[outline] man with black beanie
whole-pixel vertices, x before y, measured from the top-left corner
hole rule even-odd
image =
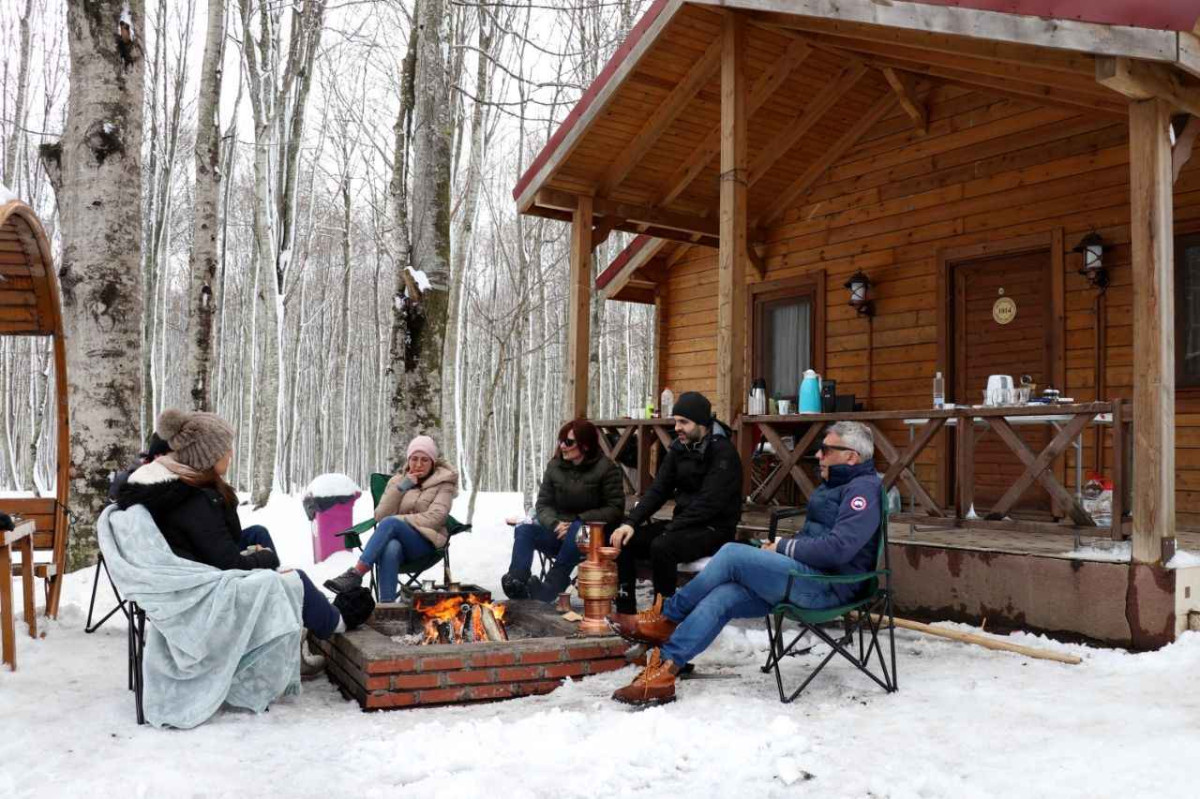
[[[734,540],[742,508],[742,464],[725,428],[713,416],[710,401],[698,392],[684,392],[673,406],[676,439],[668,449],[650,488],[611,536],[611,545],[619,549],[618,568],[620,586],[613,623],[619,626],[633,624],[636,607],[636,558],[650,556],[656,600],[650,612],[656,612],[664,598],[675,594],[678,564],[713,555],[724,544]],[[655,521],[651,518],[669,499],[676,503],[671,521]]]

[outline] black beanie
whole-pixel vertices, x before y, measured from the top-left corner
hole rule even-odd
[[[713,420],[711,403],[705,396],[697,392],[684,392],[672,406],[672,415],[681,416],[703,426],[711,426]]]

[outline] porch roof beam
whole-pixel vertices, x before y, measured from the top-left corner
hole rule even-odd
[[[923,100],[918,95],[914,81],[910,78],[908,73],[891,68],[885,68],[882,72],[889,85],[895,93],[902,109],[912,120],[917,130],[923,135],[928,132],[928,113]]]
[[[806,42],[797,40],[790,43],[782,57],[776,61],[761,74],[750,89],[746,112],[750,117],[768,100],[787,78],[812,52],[812,47]],[[662,206],[671,203],[685,191],[700,173],[721,152],[720,123],[711,129],[683,163],[673,172],[667,183],[667,187],[655,205]]]
[[[688,72],[647,120],[633,141],[620,154],[601,182],[598,192],[601,197],[607,197],[619,186],[638,165],[669,126],[673,123],[702,88],[714,78],[720,66],[721,40],[719,36],[709,46],[699,61],[694,64]]]
[[[829,110],[867,74],[868,68],[859,61],[845,69],[835,80],[831,82],[791,119],[783,127],[783,133],[768,143],[750,167],[749,184],[752,188],[775,163],[794,147]]]
[[[866,58],[867,63],[881,71],[890,68],[919,74],[999,95],[1014,96],[1026,101],[1050,105],[1063,105],[1089,112],[1100,112],[1124,119],[1126,115],[1125,103],[1118,97],[1107,97],[1100,93],[1089,93],[1070,87],[1064,87],[1059,83],[1043,83],[1026,81],[1014,73],[1009,75],[989,74],[933,64],[926,64],[880,55],[872,55]]]
[[[1055,18],[1051,23],[1041,17],[898,0],[885,2],[847,2],[843,0],[692,0],[695,4],[774,13],[786,16],[854,22],[918,32],[955,35],[969,38],[1082,52],[1172,62],[1178,60],[1180,36],[1188,35],[1170,31]]]
[[[659,228],[703,236],[716,237],[720,229],[714,220],[658,208],[618,202],[602,198],[590,198],[593,214],[617,221],[613,226],[622,230],[624,225],[632,226],[636,232],[638,224],[650,229]],[[556,190],[545,189],[536,194],[535,204],[540,207],[560,211],[575,211],[582,196]]]
[[[892,94],[888,94],[875,103],[863,116],[804,171],[777,199],[776,203],[753,224],[755,228],[771,226],[794,203],[807,192],[823,173],[858,141],[864,134],[896,105],[896,97]]]
[[[987,62],[1029,66],[1070,75],[1089,77],[1094,73],[1094,62],[1091,54],[1036,47],[1026,43],[1014,44],[1004,42],[969,38],[962,35],[903,29],[838,20],[769,12],[750,12],[751,19],[766,27],[818,35],[822,41],[829,41],[849,49],[862,48],[870,50],[880,47],[908,48],[949,57],[979,59]]]
[[[1176,107],[1195,116],[1200,116],[1200,81],[1193,80],[1168,67],[1125,58],[1114,58],[1102,57],[1096,59],[1096,78],[1097,82],[1131,99],[1144,100],[1158,97],[1167,101]]]

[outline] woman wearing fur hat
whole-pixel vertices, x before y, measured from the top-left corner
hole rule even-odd
[[[363,576],[375,565],[378,569],[380,600],[387,603],[396,600],[399,566],[443,548],[449,537],[446,525],[453,500],[458,492],[458,474],[439,458],[436,444],[430,436],[419,435],[408,444],[405,468],[389,481],[375,511],[377,525],[355,565],[342,574],[325,582],[325,587],[339,594],[361,586]]]
[[[224,479],[233,457],[234,428],[215,414],[167,409],[159,417],[155,430],[172,451],[136,469],[119,491],[117,502],[122,510],[139,503],[147,509],[173,552],[179,557],[225,570],[277,569],[279,561],[265,527],[257,526],[242,530],[237,512],[237,496]],[[321,639],[362,623],[371,612],[361,597],[332,606],[302,571],[296,570],[304,585],[303,613],[305,626]]]

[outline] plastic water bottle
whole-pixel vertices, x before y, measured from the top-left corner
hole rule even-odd
[[[674,395],[670,388],[666,387],[662,392],[660,398],[660,414],[662,418],[667,418],[673,415],[673,409]]]
[[[933,381],[933,409],[943,409],[945,404],[944,395],[944,379],[941,372],[937,372]]]

